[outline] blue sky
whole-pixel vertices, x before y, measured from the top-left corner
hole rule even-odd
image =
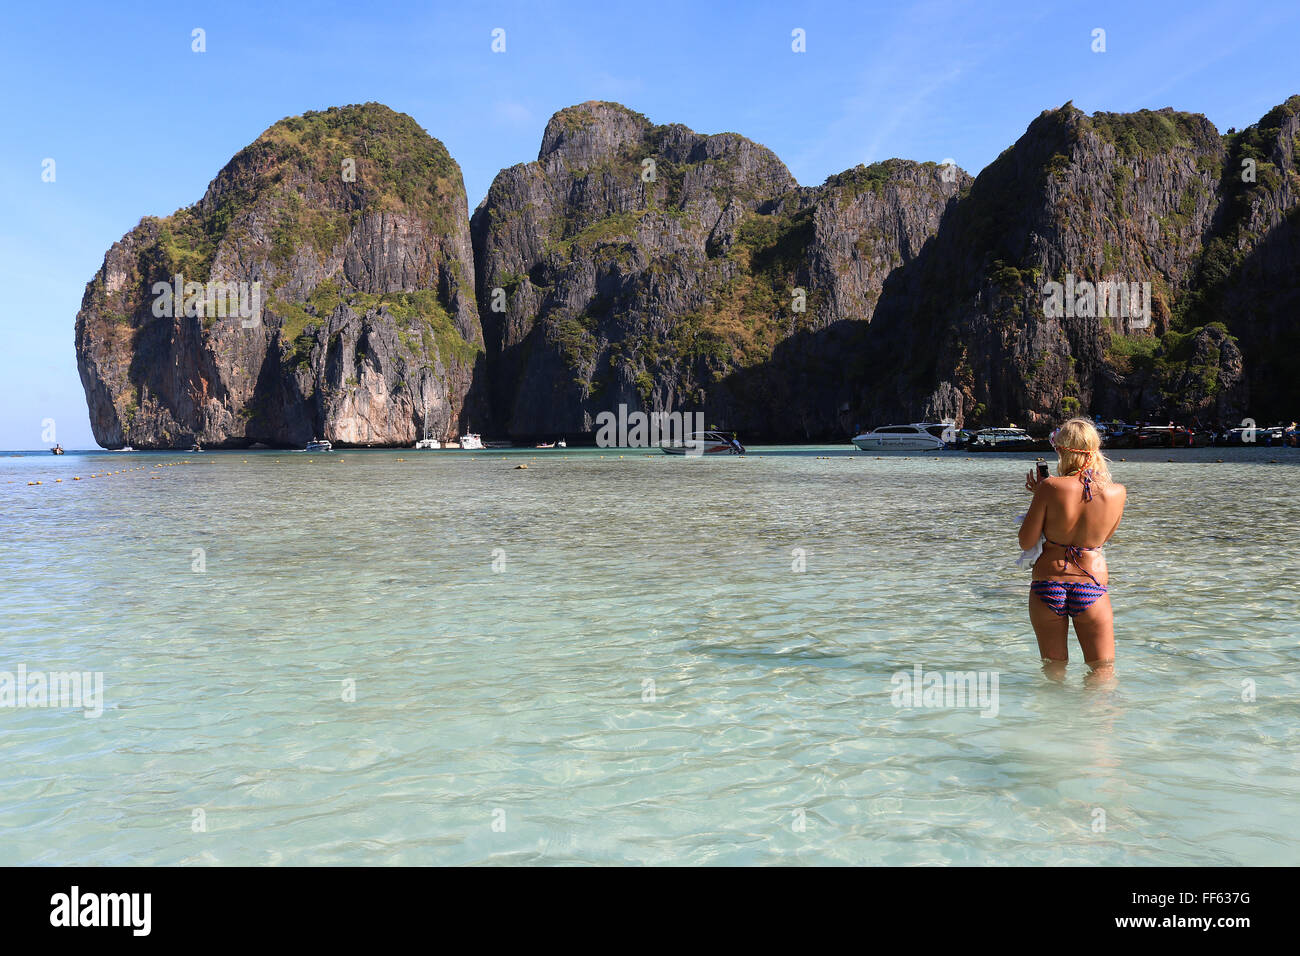
[[[0,282],[0,449],[41,448],[42,420],[55,419],[58,440],[68,448],[94,447],[75,361],[73,327],[82,294],[108,248],[145,215],[166,215],[197,200],[223,163],[272,123],[305,110],[375,100],[409,114],[446,145],[464,172],[471,207],[478,204],[499,169],[535,158],[545,122],[557,109],[590,99],[616,99],[659,123],[681,122],[703,133],[737,131],[772,148],[805,186],[857,164],[893,157],[955,162],[975,173],[1013,142],[1039,112],[1070,100],[1086,111],[1172,107],[1205,114],[1221,131],[1249,124],[1300,88],[1295,51],[1300,5],[1174,2],[951,2],[703,3],[699,2],[333,3],[9,4],[0,41]],[[206,30],[206,53],[191,52],[191,30]],[[491,53],[491,31],[506,30],[506,53]],[[807,53],[791,52],[791,31],[805,30]],[[1095,28],[1106,30],[1106,52],[1091,51]],[[55,159],[55,182],[42,182],[42,162]]]

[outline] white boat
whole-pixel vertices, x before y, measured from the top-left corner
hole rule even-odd
[[[860,450],[938,450],[944,448],[943,430],[952,427],[944,423],[915,423],[906,425],[895,425],[883,426],[851,438],[852,443]]]
[[[327,440],[320,440],[314,439],[307,443],[305,450],[309,452],[328,452],[332,450],[332,443]]]
[[[1034,443],[1032,437],[1023,429],[1012,427],[1004,428],[988,428],[977,431],[973,439],[973,443],[983,446],[1002,447],[1012,449],[1018,446]]]
[[[567,442],[562,438],[556,442],[556,447],[561,448],[567,448]]]
[[[664,443],[659,447],[665,454],[679,455],[744,454],[744,446],[718,431],[693,432],[684,442]]]
[[[485,447],[479,434],[473,433],[467,433],[461,436],[458,445],[452,444],[448,447],[458,447],[469,450],[480,450]]]
[[[442,448],[442,443],[436,439],[425,438],[417,441],[414,447],[418,450],[423,450],[438,449]]]

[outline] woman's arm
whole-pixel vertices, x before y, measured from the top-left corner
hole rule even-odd
[[[1048,492],[1047,480],[1039,481],[1035,480],[1034,487],[1034,498],[1022,523],[1018,537],[1019,545],[1022,550],[1029,550],[1037,545],[1039,538],[1044,532],[1045,520]]]
[[[1120,494],[1120,503],[1119,512],[1113,525],[1106,537],[1107,543],[1115,533],[1121,523],[1127,498],[1127,489],[1122,485],[1116,485],[1115,490]]]

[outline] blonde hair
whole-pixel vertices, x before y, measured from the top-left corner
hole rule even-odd
[[[1093,422],[1086,418],[1073,418],[1062,424],[1053,435],[1052,442],[1058,456],[1058,475],[1063,477],[1077,474],[1091,468],[1093,480],[1104,482],[1111,481],[1109,463],[1101,451],[1101,437]]]

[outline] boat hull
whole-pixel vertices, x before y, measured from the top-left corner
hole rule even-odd
[[[888,436],[874,437],[861,437],[853,439],[852,443],[860,450],[864,451],[887,450],[906,450],[910,451],[941,450],[946,446],[943,441],[939,439],[928,440],[921,436],[902,435],[894,439]]]
[[[702,455],[722,455],[735,453],[733,448],[729,445],[707,445],[702,449],[692,449],[685,446],[660,446],[662,452],[671,455],[698,457]]]

